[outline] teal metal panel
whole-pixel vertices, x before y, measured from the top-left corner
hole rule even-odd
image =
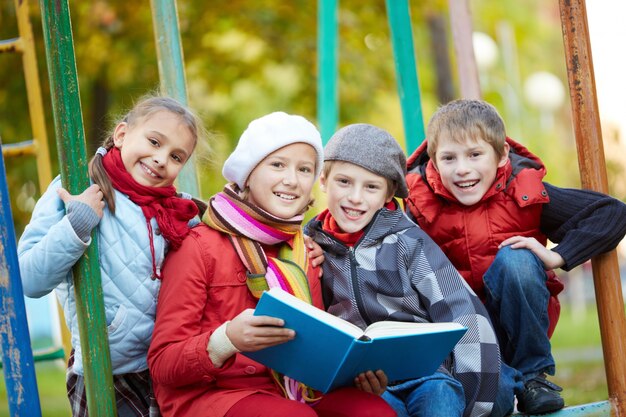
[[[177,9],[175,0],[151,0],[155,41],[157,50],[158,64],[162,92],[188,106],[188,100],[184,68],[183,50],[180,35]],[[200,197],[200,193],[196,168],[196,158],[193,154],[179,174],[177,181],[179,190],[184,191],[196,197]]]
[[[411,154],[423,141],[425,136],[423,116],[415,57],[408,0],[386,0],[387,13],[391,32],[397,80],[397,85],[402,111],[406,142],[406,153]]]
[[[338,75],[338,61],[337,18],[338,0],[318,0],[318,73],[317,114],[321,136],[325,145],[336,129],[338,121],[338,95],[337,91]]]
[[[554,413],[542,414],[542,417],[611,417],[611,407],[608,401],[598,402],[567,407]],[[514,414],[514,416],[520,417],[525,416],[529,417],[535,415],[525,414]]]

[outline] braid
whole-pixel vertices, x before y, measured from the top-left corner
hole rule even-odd
[[[115,213],[115,195],[113,187],[109,177],[104,168],[102,161],[103,156],[97,153],[91,159],[88,167],[90,176],[95,184],[99,185],[110,212],[114,215]],[[113,136],[112,135],[105,139],[100,146],[108,150],[114,146]]]

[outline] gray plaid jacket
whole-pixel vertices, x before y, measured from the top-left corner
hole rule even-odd
[[[500,352],[494,332],[484,306],[433,240],[407,217],[401,209],[391,210],[383,208],[374,217],[366,229],[363,237],[352,247],[348,247],[323,231],[321,221],[314,219],[307,224],[306,233],[324,249],[325,259],[323,266],[323,288],[324,300],[327,311],[363,328],[374,322],[387,320],[410,322],[458,322],[469,329],[442,366],[463,385],[467,404],[465,416],[486,416],[490,414],[497,393],[500,368]]]

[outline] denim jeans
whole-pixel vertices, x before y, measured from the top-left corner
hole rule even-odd
[[[484,276],[486,295],[486,306],[496,332],[504,362],[521,372],[524,383],[543,372],[553,375],[555,370],[555,363],[551,351],[551,345],[547,334],[549,323],[547,307],[550,295],[546,285],[547,276],[542,261],[528,249],[513,249],[507,246],[499,250],[492,264]]]
[[[388,387],[383,397],[397,413],[398,417],[462,417],[465,406],[465,398],[463,388],[459,381],[448,375],[441,372],[437,372],[430,376],[404,382],[400,384]]]
[[[514,410],[514,395],[522,392],[524,388],[524,384],[522,380],[522,376],[520,372],[504,363],[502,363],[499,379],[499,388],[490,417],[502,417],[510,415]]]

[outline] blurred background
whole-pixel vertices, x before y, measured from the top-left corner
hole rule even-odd
[[[189,102],[207,125],[212,152],[199,157],[200,194],[204,200],[223,187],[222,164],[250,120],[278,109],[316,120],[317,78],[317,2],[305,0],[212,0],[178,0],[178,7]],[[560,187],[581,187],[572,123],[558,2],[541,0],[510,1],[494,0],[469,0],[474,30],[473,41],[483,97],[497,107],[506,122],[508,134],[541,157],[548,169],[547,181]],[[150,3],[115,0],[70,1],[79,86],[88,152],[95,150],[113,124],[141,95],[158,90],[159,80]],[[384,127],[404,145],[404,136],[385,1],[341,0],[339,4],[339,126],[362,121]],[[596,82],[602,125],[610,194],[626,202],[626,100],[626,81],[621,73],[626,63],[621,44],[626,40],[626,28],[619,19],[626,14],[624,2],[596,0],[587,4]],[[565,386],[566,403],[573,404],[606,399],[607,395],[589,264],[561,276],[566,283],[563,315],[553,338],[557,363],[557,382]],[[460,95],[447,0],[413,1],[410,5],[424,124],[438,106]],[[1,54],[0,59],[0,137],[4,145],[32,137],[21,57],[16,54]],[[17,237],[29,220],[39,195],[34,158],[13,158],[5,162]],[[44,415],[68,415],[62,365],[37,364]],[[31,2],[31,21],[34,32],[54,176],[59,173],[40,15],[37,2]],[[54,311],[47,302],[29,301],[29,326],[34,343],[45,345],[54,334]],[[12,0],[0,3],[0,40],[18,36],[16,15]],[[0,384],[0,416],[8,415],[3,380]],[[624,242],[619,249],[622,278],[626,277]]]

